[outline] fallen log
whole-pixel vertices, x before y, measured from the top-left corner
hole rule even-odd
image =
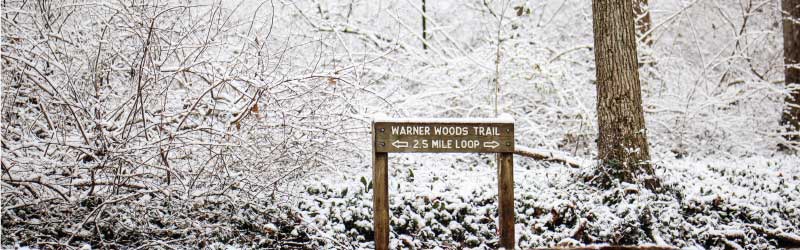
[[[779,248],[786,248],[790,249],[795,248],[800,248],[800,236],[796,235],[796,234],[777,229],[770,229],[757,225],[751,224],[748,226],[758,233],[763,235],[768,239],[775,240]]]
[[[535,149],[520,145],[515,145],[514,154],[518,155],[532,158],[536,160],[559,163],[575,168],[581,168],[582,164],[578,160],[571,157],[558,152],[555,152],[538,149]]]
[[[648,246],[620,246],[600,245],[595,246],[591,246],[569,247],[542,248],[534,248],[540,250],[676,250],[680,248],[669,246],[654,245]]]

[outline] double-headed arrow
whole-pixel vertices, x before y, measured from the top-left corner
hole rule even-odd
[[[409,147],[409,143],[405,141],[395,140],[397,141],[392,142],[392,145],[397,148],[404,148]],[[492,149],[496,148],[500,146],[500,143],[496,141],[491,141],[489,142],[483,142],[483,147],[492,148]]]

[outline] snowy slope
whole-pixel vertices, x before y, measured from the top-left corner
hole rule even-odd
[[[686,248],[711,249],[723,248],[728,244],[741,246],[750,249],[769,249],[777,247],[776,241],[758,230],[762,227],[795,236],[800,234],[800,174],[800,157],[777,156],[770,158],[754,157],[732,162],[726,159],[668,159],[659,163],[658,172],[664,180],[664,191],[658,195],[631,184],[622,184],[616,189],[603,191],[584,184],[581,170],[554,164],[534,162],[517,157],[515,165],[515,185],[517,224],[517,243],[521,248],[594,243],[671,245]],[[391,244],[396,247],[435,248],[465,247],[492,248],[496,245],[496,175],[490,155],[475,157],[467,155],[398,155],[390,156],[390,184]],[[306,217],[306,222],[315,224],[339,242],[359,248],[370,248],[372,227],[371,192],[365,190],[371,178],[370,168],[365,166],[348,172],[336,173],[308,182],[298,207]]]

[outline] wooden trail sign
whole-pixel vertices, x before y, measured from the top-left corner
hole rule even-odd
[[[499,218],[498,229],[500,236],[500,246],[510,249],[514,249],[515,237],[514,223],[513,161],[514,143],[514,119],[507,115],[496,118],[432,119],[408,119],[374,118],[372,126],[373,161],[373,203],[375,238],[375,249],[389,249],[389,243],[388,162],[388,153],[497,153],[498,179],[498,210]]]
[[[467,120],[463,122],[448,119],[439,121],[427,122],[375,122],[374,126],[375,136],[375,148],[377,152],[424,152],[441,153],[452,152],[475,153],[491,153],[514,152],[514,123],[480,123]]]

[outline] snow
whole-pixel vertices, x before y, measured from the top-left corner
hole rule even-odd
[[[655,193],[635,183],[616,183],[606,190],[588,184],[597,161],[597,101],[590,0],[499,1],[427,1],[428,49],[422,48],[419,1],[198,1],[127,2],[5,1],[2,38],[2,181],[2,248],[44,249],[175,248],[281,249],[300,245],[312,249],[373,249],[370,122],[450,123],[514,123],[516,149],[563,160],[581,169],[514,156],[518,246],[525,248],[569,244],[658,244],[693,249],[773,249],[781,244],[764,233],[798,240],[800,220],[800,155],[778,149],[778,144],[800,150],[800,144],[783,139],[788,133],[779,122],[787,92],[798,87],[784,83],[780,1],[734,4],[729,0],[683,1],[650,1],[654,24],[652,46],[639,46],[641,90],[650,155],[665,188]],[[390,157],[391,243],[393,247],[426,249],[497,248],[497,180],[494,154],[421,154]]]
[[[414,117],[410,117],[392,118],[382,114],[377,115],[373,116],[373,122],[398,123],[457,123],[455,124],[464,123],[515,123],[514,117],[509,114],[504,113],[495,118],[432,118]]]
[[[634,244],[706,249],[722,238],[748,248],[774,249],[762,235],[756,234],[750,226],[753,222],[769,223],[771,227],[796,236],[800,219],[800,210],[794,208],[800,205],[800,169],[795,168],[800,162],[798,157],[752,157],[733,162],[723,158],[691,159],[657,158],[657,171],[668,191],[662,194],[657,194],[637,185],[628,183],[611,190],[601,190],[573,180],[589,169],[575,169],[560,164],[531,161],[524,158],[515,159],[515,185],[517,224],[517,243],[522,247],[568,245],[584,245],[585,238],[573,239],[579,224],[586,223],[583,234],[592,239],[613,244]],[[419,248],[444,247],[443,241],[464,247],[491,248],[496,240],[496,174],[491,156],[468,156],[457,154],[400,156],[390,158],[390,209],[392,216],[392,237],[399,237]],[[332,194],[340,193],[335,189],[360,184],[360,176],[370,177],[369,165],[346,174],[319,178],[312,182],[330,186]],[[301,201],[300,209],[309,213],[326,210]],[[342,198],[371,200],[371,193],[353,193]],[[338,239],[360,245],[352,238],[342,237]],[[640,227],[651,227],[654,231],[648,234]],[[414,220],[409,218],[417,218],[418,227],[409,225]],[[630,229],[628,236],[619,233]],[[343,209],[357,210],[356,206]],[[413,179],[408,177],[410,172],[414,173]],[[369,221],[371,211],[365,215]]]

